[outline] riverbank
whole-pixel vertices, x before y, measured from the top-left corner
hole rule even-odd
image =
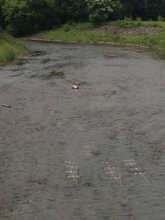
[[[151,21],[146,22],[138,21],[117,21],[115,22],[111,22],[105,23],[101,26],[97,27],[94,26],[90,23],[78,23],[66,24],[59,28],[56,28],[52,30],[38,33],[31,36],[27,36],[26,39],[45,41],[59,42],[66,43],[91,43],[104,44],[119,45],[124,46],[124,45],[133,47],[133,46],[146,48],[150,48],[165,52],[165,22],[161,22],[159,21],[155,22]],[[0,33],[0,63],[5,63],[12,60],[19,55],[25,53],[25,48],[22,43],[10,36],[5,33]]]
[[[165,50],[165,22],[161,22],[159,21],[155,22],[151,21],[146,22],[138,21],[117,21],[115,22],[110,22],[106,23],[99,27],[95,27],[89,23],[70,24],[66,24],[59,28],[56,28],[52,30],[39,33],[28,37],[29,38],[35,40],[43,40],[60,42],[73,43],[97,43],[114,44],[121,45],[138,46],[143,47],[150,48],[163,51]]]
[[[17,56],[21,54],[25,53],[25,46],[21,43],[12,37],[5,33],[0,33],[0,63],[7,63],[5,62],[10,61],[12,60]]]

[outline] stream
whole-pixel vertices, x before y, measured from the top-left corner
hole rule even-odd
[[[165,214],[165,77],[165,62],[157,56],[154,52],[115,47],[103,45],[82,45],[24,41],[25,45],[30,52],[29,56],[20,57],[7,65],[0,67],[0,194],[0,220],[123,220],[165,220]],[[78,85],[80,89],[72,89],[73,84]]]

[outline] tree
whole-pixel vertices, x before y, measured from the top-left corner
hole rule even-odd
[[[69,21],[73,21],[77,22],[78,21],[82,21],[86,20],[88,16],[87,11],[87,5],[85,1],[86,0],[61,0],[55,0],[56,10],[56,23],[59,24],[63,24],[68,22]]]
[[[3,13],[5,17],[5,21],[6,21],[8,25],[7,27],[8,31],[12,32],[15,36],[18,33],[27,33],[28,26],[30,14],[30,12],[26,2],[26,0],[6,0],[3,6],[2,7]]]
[[[31,26],[30,28],[29,26],[29,31],[32,32],[37,32],[46,29],[51,26],[52,22],[52,14],[50,9],[50,5],[48,4],[52,3],[52,2],[44,0],[26,0],[28,8],[29,8],[30,15],[29,18],[29,22]]]
[[[135,19],[138,17],[139,17],[145,20],[147,19],[146,10],[146,0],[121,0],[121,4],[123,5],[123,15],[130,18]]]
[[[124,10],[123,5],[122,5],[120,0],[113,0],[112,2],[111,0],[111,5],[113,12],[112,14],[111,12],[109,19],[112,17],[112,19],[116,19],[114,20],[120,19]]]
[[[113,11],[112,7],[112,3],[111,0],[86,0],[88,8],[89,17],[89,21],[95,24],[98,24],[108,19],[108,17]]]
[[[86,0],[88,8],[89,17],[89,21],[95,24],[98,24],[104,21],[108,20],[108,18],[119,19],[121,16],[123,9],[123,7],[120,1],[121,0]]]
[[[51,9],[51,3],[54,1],[48,0],[5,0],[5,2],[3,6],[2,7],[3,13],[5,17],[5,21],[7,22],[7,30],[14,34],[15,35],[22,35],[29,34],[43,30],[44,30],[51,27],[53,19],[52,16],[53,12]]]
[[[2,9],[3,3],[4,5],[4,0],[0,0],[0,25],[1,27],[5,27],[5,23],[4,19],[5,19],[3,15]]]
[[[83,21],[87,20],[88,16],[87,9],[87,4],[85,0],[72,0],[71,3],[72,3],[71,18],[72,19],[75,21]]]
[[[152,0],[146,0],[146,9],[147,15],[149,19],[157,20],[158,19],[158,15],[159,16],[165,17],[164,10],[165,12],[165,1],[163,0],[156,0],[158,1]]]
[[[160,14],[165,21],[165,0],[162,0],[161,3],[162,3],[161,7],[162,5],[161,10],[161,14]]]

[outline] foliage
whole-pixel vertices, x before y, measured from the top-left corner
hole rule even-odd
[[[99,0],[0,0],[0,26],[10,32],[16,36],[25,35],[41,31],[59,27],[60,26],[67,23],[84,22],[90,21],[94,24],[99,24],[104,21],[123,20],[136,20],[140,22],[140,20],[156,20],[163,21],[165,18],[165,0]]]
[[[0,0],[0,26],[4,26],[4,22],[5,24],[4,19],[4,18],[2,10],[2,7],[4,3],[4,0]]]
[[[158,21],[164,21],[164,18],[163,17],[159,15],[158,17]]]
[[[6,62],[14,59],[14,58],[20,54],[26,53],[25,52],[25,48],[21,43],[17,41],[12,37],[11,37],[5,33],[3,32],[1,32],[0,35],[0,63],[6,63]]]
[[[111,5],[113,12],[112,14],[114,19],[117,20],[121,18],[122,14],[124,11],[123,5],[122,5],[120,0],[112,0],[112,4]]]
[[[158,16],[161,15],[162,15],[161,12],[162,0],[155,0],[157,1],[153,0],[146,0],[146,11],[148,18],[153,20],[157,20]]]
[[[112,7],[112,3],[111,0],[86,0],[88,8],[89,17],[89,21],[95,24],[98,24],[108,19],[108,17],[113,11]]]
[[[119,28],[117,29],[124,28],[130,28],[138,26],[142,26],[142,22],[138,21],[138,22],[126,20],[119,20],[121,21],[117,21],[114,23],[115,27]]]
[[[7,22],[7,30],[13,34],[16,35],[21,35],[29,33],[33,33],[44,29],[50,24],[51,24],[52,13],[50,13],[50,6],[46,0],[34,0],[36,1],[30,0],[6,0],[3,5],[2,7],[3,13],[5,17],[5,21]],[[49,3],[51,3],[50,0]]]
[[[27,5],[26,0],[18,1],[20,0],[6,0],[3,6],[2,7],[5,18],[5,20],[8,24],[7,28],[9,31],[14,33],[14,34],[18,32],[23,33],[27,31],[27,27],[29,23],[28,20],[28,18],[30,15],[29,9]]]
[[[86,20],[88,16],[87,15],[87,5],[85,1],[86,0],[61,0],[55,0],[54,3],[55,1],[54,9],[56,16],[55,20],[54,20],[56,24],[63,24],[68,22],[69,21],[73,21],[75,22],[82,21]]]

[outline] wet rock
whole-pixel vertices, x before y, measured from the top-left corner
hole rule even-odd
[[[161,32],[161,28],[157,27],[147,27],[141,26],[129,28],[122,28],[118,30],[113,26],[107,26],[105,27],[101,27],[97,28],[92,31],[93,33],[104,34],[108,34],[125,35],[136,35],[145,34],[151,36],[158,34]]]
[[[79,86],[76,85],[72,85],[72,89],[79,89]]]
[[[115,94],[117,92],[114,90],[113,89],[112,94]]]
[[[59,78],[64,78],[64,72],[60,72],[60,71],[53,70],[53,71],[49,73],[49,74],[45,76],[45,79],[50,79],[54,77]]]

